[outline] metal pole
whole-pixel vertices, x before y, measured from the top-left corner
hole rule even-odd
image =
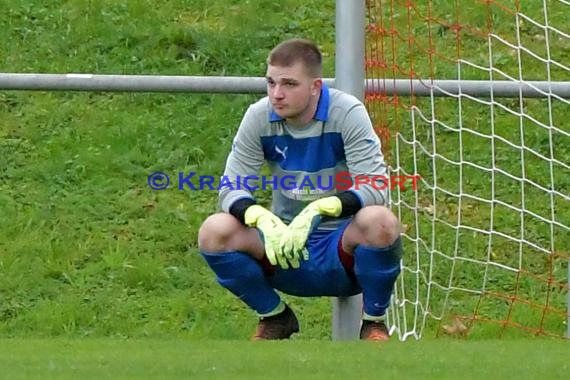
[[[336,35],[335,44],[336,48],[335,69],[335,87],[351,94],[363,101],[364,95],[364,87],[365,31],[364,27],[365,17],[365,0],[336,0]],[[362,294],[350,297],[343,297],[333,298],[332,333],[333,340],[351,340],[358,339],[361,318],[362,302]]]
[[[260,77],[236,77],[192,76],[138,75],[105,75],[83,74],[18,74],[0,73],[0,89],[16,90],[73,91],[162,92],[185,92],[208,93],[260,93],[266,91],[265,79]]]
[[[205,76],[128,75],[77,74],[0,73],[0,90],[66,91],[150,92],[238,93],[264,93],[266,89],[265,77],[243,77],[229,76],[225,77]],[[475,97],[489,97],[492,91],[494,97],[510,97],[517,98],[521,95],[526,98],[543,98],[550,95],[570,99],[570,82],[530,81],[526,82],[477,80],[383,79],[368,78],[362,82],[367,93],[404,96],[412,95],[422,96],[447,96],[469,95]],[[357,82],[352,83],[340,78],[341,86],[359,97],[362,90]],[[331,87],[338,87],[339,78],[324,78],[325,83]],[[348,61],[349,56],[341,59]],[[341,68],[344,63],[338,62]]]
[[[369,79],[365,80],[366,91],[370,94],[380,94],[406,96],[413,94],[417,96],[429,96],[433,95],[438,97],[467,95],[480,98],[489,98],[492,94],[494,98],[519,98],[522,94],[523,98],[544,98],[548,96],[556,96],[560,98],[570,98],[570,81],[558,81],[554,82],[542,81],[529,81],[521,82],[517,81],[461,80],[415,79]]]

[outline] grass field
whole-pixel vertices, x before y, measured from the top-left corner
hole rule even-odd
[[[248,336],[255,324],[248,311],[220,289],[196,250],[197,229],[203,220],[216,209],[216,193],[208,191],[150,191],[146,177],[156,170],[171,173],[195,171],[202,175],[220,174],[229,146],[245,107],[258,96],[181,94],[34,92],[1,92],[0,97],[1,126],[0,131],[0,290],[0,334],[4,336],[173,336],[233,338]],[[267,50],[284,37],[302,34],[310,37],[327,36],[323,41],[323,51],[331,58],[334,32],[333,5],[319,6],[315,3],[256,1],[131,2],[128,6],[110,2],[37,2],[23,1],[4,4],[0,70],[5,72],[214,75],[263,75]],[[314,325],[306,329],[306,338],[318,338],[329,335],[328,317],[320,312],[328,300],[299,301],[298,309],[309,306],[306,316],[314,319]],[[281,9],[293,9],[290,19],[279,16]],[[331,77],[332,60],[328,58],[326,74]],[[259,15],[267,24],[257,25]]]
[[[344,379],[348,378],[403,379],[479,379],[494,378],[507,379],[566,378],[569,370],[567,342],[535,340],[461,342],[453,341],[424,341],[401,344],[394,341],[384,345],[338,342],[302,341],[249,343],[171,339],[120,340],[115,339],[1,340],[0,363],[3,369],[3,377],[11,379],[98,379],[103,377],[117,379],[178,379],[182,378],[203,379]],[[532,359],[521,361],[521,355]]]
[[[300,315],[302,330],[295,342],[255,346],[246,342],[256,323],[250,311],[218,286],[196,249],[197,230],[202,221],[216,209],[216,194],[208,191],[153,191],[147,187],[147,176],[156,171],[219,175],[244,108],[259,96],[249,95],[43,92],[0,91],[0,348],[0,369],[9,378],[119,377],[124,378],[200,376],[206,378],[248,374],[248,378],[262,377],[272,370],[283,372],[277,377],[340,377],[346,375],[376,376],[376,372],[400,377],[451,378],[472,373],[474,378],[497,374],[501,377],[561,377],[567,373],[568,346],[557,341],[523,340],[467,342],[444,339],[383,347],[330,343],[330,300],[285,298]],[[318,40],[325,55],[325,77],[334,77],[334,2],[285,0],[161,1],[67,1],[0,0],[0,72],[263,76],[266,52],[286,37],[303,36]],[[490,211],[437,194],[438,200],[446,204],[440,219],[455,224],[460,209],[480,228],[488,228]],[[425,214],[420,215],[421,236],[437,235],[436,247],[454,251],[457,235]],[[489,179],[467,168],[463,175],[471,178],[465,190],[490,195]],[[462,287],[481,288],[480,267],[456,268]],[[516,235],[521,216],[503,209],[494,227]],[[458,168],[439,161],[440,186],[455,190]],[[488,149],[476,135],[463,135],[479,155],[463,157],[489,164]],[[448,158],[457,153],[457,135],[444,129],[439,152]],[[473,248],[464,254],[476,254],[488,246],[480,237],[462,233],[459,246]],[[447,125],[457,122],[457,103],[447,104],[443,99],[436,104]],[[501,163],[509,170],[520,170],[520,155],[505,146]],[[505,178],[494,191],[504,191],[503,200],[517,202],[516,183],[509,186]],[[546,149],[544,131],[528,128],[530,142],[537,150]],[[530,221],[529,240],[549,238],[551,231]],[[474,107],[465,111],[468,120],[478,120],[483,131],[488,119]],[[401,107],[384,116],[400,127],[407,126]],[[560,222],[569,225],[568,204],[561,201],[555,207]],[[568,236],[556,230],[556,247],[567,254]],[[554,107],[560,128],[570,131],[565,110]],[[539,196],[530,192],[527,208],[543,213]],[[427,178],[432,167],[426,157],[416,157],[420,172]],[[529,157],[529,177],[544,169],[544,163]],[[518,133],[516,119],[501,124],[506,136]],[[558,144],[555,156],[568,163],[568,144]],[[567,176],[555,177],[558,191],[568,191]],[[541,299],[541,283],[521,288]],[[400,156],[411,166],[415,161],[409,145]],[[425,128],[417,138],[430,148],[430,131]],[[440,306],[447,298],[434,290],[431,302]],[[346,356],[362,358],[337,365]],[[452,74],[449,67],[441,67],[441,75]],[[508,68],[510,57],[506,52],[502,64]],[[476,42],[464,48],[474,54]],[[487,302],[482,309],[501,307]],[[452,39],[440,43],[452,49]],[[448,273],[437,281],[450,280]],[[567,52],[562,44],[558,55]],[[495,316],[502,319],[502,307]]]

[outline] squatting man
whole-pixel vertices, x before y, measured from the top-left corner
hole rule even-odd
[[[306,199],[283,188],[273,189],[270,209],[258,204],[253,194],[246,189],[224,188],[219,191],[220,212],[209,216],[201,226],[198,239],[200,252],[214,273],[219,284],[231,292],[256,313],[259,322],[252,340],[286,339],[300,330],[298,320],[294,312],[282,299],[279,293],[302,297],[345,297],[362,293],[363,305],[360,339],[386,341],[389,337],[385,317],[395,282],[399,274],[402,252],[399,221],[386,205],[387,190],[380,191],[371,186],[352,187],[341,192],[334,187],[315,198],[308,194]],[[278,44],[269,54],[266,68],[267,95],[248,107],[237,130],[223,173],[229,179],[259,174],[264,162],[274,176],[314,177],[333,176],[343,171],[352,175],[385,176],[387,171],[379,140],[363,103],[351,95],[329,87],[322,80],[322,55],[315,43],[305,39],[291,39]]]

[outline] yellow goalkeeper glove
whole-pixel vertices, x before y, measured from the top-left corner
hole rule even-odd
[[[270,211],[263,207],[258,205],[253,205],[246,209],[244,216],[245,225],[257,228],[262,232],[266,256],[272,265],[280,265],[284,270],[290,267],[299,268],[299,259],[287,260],[281,253],[279,246],[282,234],[286,231],[287,227],[282,220]]]
[[[282,235],[280,243],[280,255],[284,257],[288,260],[300,260],[301,258],[308,261],[308,251],[305,247],[306,242],[311,231],[320,221],[322,215],[337,217],[342,213],[342,204],[340,198],[333,196],[316,200],[307,205],[292,221],[289,225],[286,231]]]

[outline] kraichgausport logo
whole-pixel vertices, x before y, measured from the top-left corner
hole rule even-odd
[[[360,187],[370,186],[376,190],[381,191],[387,189],[394,190],[396,186],[401,190],[417,190],[418,182],[422,175],[393,175],[389,176],[379,175],[352,175],[347,172],[340,172],[333,176],[295,176],[291,175],[277,176],[258,176],[254,175],[229,177],[225,176],[217,177],[210,175],[200,175],[196,172],[185,173],[181,172],[176,173],[176,180],[171,181],[170,177],[165,172],[155,172],[147,177],[148,186],[153,190],[166,190],[172,183],[179,190],[205,191],[236,190],[245,190],[252,191],[269,189],[274,190],[281,189],[286,191],[301,190],[315,190],[328,191],[334,189],[344,191],[354,187],[357,191]]]

